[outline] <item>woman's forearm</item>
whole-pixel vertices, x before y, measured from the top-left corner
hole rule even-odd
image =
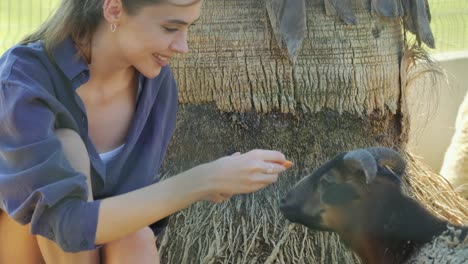
[[[121,195],[102,200],[100,204],[96,234],[95,244],[104,244],[123,237],[187,207],[198,200],[207,200],[217,202],[228,198],[233,195],[249,193],[257,191],[276,181],[279,173],[287,169],[282,164],[286,161],[284,155],[278,151],[260,150],[253,150],[244,154],[224,157],[214,161],[197,166],[187,171],[155,184]]]
[[[190,179],[189,175],[190,171],[188,171],[152,185],[125,194],[107,198],[101,201],[99,212],[95,243],[99,245],[108,243],[136,231],[176,212],[187,207],[193,203],[202,199],[206,194],[206,187]]]

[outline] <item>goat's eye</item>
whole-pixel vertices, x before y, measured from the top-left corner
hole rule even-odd
[[[321,198],[322,202],[333,205],[344,204],[353,200],[357,198],[358,194],[357,193],[353,187],[347,184],[334,184],[330,183],[328,187],[324,188],[324,192],[322,193]]]

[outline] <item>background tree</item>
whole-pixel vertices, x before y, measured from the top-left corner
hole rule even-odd
[[[433,46],[433,38],[429,27],[430,15],[427,1],[382,0],[205,0],[201,20],[192,30],[190,40],[191,53],[174,61],[172,65],[179,87],[179,108],[177,128],[164,165],[165,175],[171,175],[199,164],[239,151],[243,152],[255,148],[275,149],[283,151],[295,164],[277,183],[255,194],[241,195],[219,205],[198,203],[172,217],[170,226],[159,240],[163,263],[353,263],[357,260],[338,240],[336,236],[319,232],[311,232],[302,227],[289,224],[279,213],[278,202],[291,185],[326,160],[342,151],[376,145],[391,147],[404,152],[409,128],[406,95],[406,86],[416,74],[413,70],[414,61],[426,55],[417,49],[406,49],[405,29],[415,33],[417,42]],[[461,200],[453,194],[447,184],[434,183],[437,179],[414,161],[410,167],[413,176],[409,181],[410,191],[442,216],[455,221],[463,221],[468,214]],[[438,188],[451,193],[435,203],[433,193]],[[444,210],[447,203],[452,205],[452,210]]]

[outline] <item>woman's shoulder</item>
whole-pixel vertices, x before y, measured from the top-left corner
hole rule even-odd
[[[12,47],[5,52],[0,58],[0,82],[5,85],[25,86],[23,88],[33,87],[47,87],[51,85],[51,70],[54,71],[53,63],[49,58],[42,42],[39,41],[26,44],[19,44]]]
[[[39,66],[45,61],[49,61],[43,43],[39,41],[26,44],[18,44],[8,49],[0,58],[0,75],[2,79],[8,78],[12,71],[16,67],[20,67],[28,65]]]

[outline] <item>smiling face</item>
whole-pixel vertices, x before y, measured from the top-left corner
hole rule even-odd
[[[120,50],[123,60],[128,64],[134,67],[147,78],[155,78],[160,72],[161,68],[168,64],[171,58],[178,53],[186,53],[189,51],[187,41],[189,27],[199,18],[201,9],[202,1],[198,0],[170,0],[163,3],[153,4],[147,5],[138,10],[136,14],[129,14],[122,12],[118,20],[115,35],[115,44]]]

